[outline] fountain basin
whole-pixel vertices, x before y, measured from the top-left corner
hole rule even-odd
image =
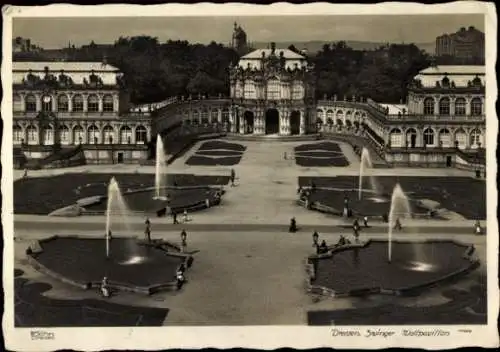
[[[87,237],[78,235],[56,236],[35,242],[26,252],[29,263],[37,270],[51,277],[68,284],[84,289],[99,288],[103,277],[107,277],[109,285],[112,289],[147,294],[176,288],[176,279],[175,275],[178,267],[183,262],[187,268],[193,263],[193,257],[188,254],[180,253],[180,248],[173,244],[160,240],[156,240],[149,244],[131,237],[114,237],[110,242],[110,259],[106,258],[105,253],[106,242],[103,238]]]
[[[393,240],[392,262],[388,263],[387,254],[388,242],[383,240],[370,240],[362,244],[354,244],[331,248],[327,254],[310,256],[308,260],[309,292],[335,297],[352,296],[359,296],[373,294],[410,295],[418,294],[424,290],[444,282],[458,278],[476,269],[480,264],[479,260],[473,256],[473,251],[470,246],[450,240],[432,240],[419,242]]]

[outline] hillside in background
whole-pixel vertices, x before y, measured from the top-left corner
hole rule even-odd
[[[279,42],[275,44],[279,48],[287,48],[291,45],[293,45],[300,50],[305,49],[311,54],[315,54],[322,49],[324,44],[330,44],[334,41],[319,41],[295,42],[289,41],[291,42]],[[378,48],[387,44],[388,43],[376,42],[354,41],[345,41],[347,46],[348,46],[355,50],[374,50]],[[435,50],[435,42],[429,43],[416,43],[415,45],[420,49],[425,51],[429,54],[434,54]],[[266,42],[252,42],[251,45],[254,48],[267,48],[270,44]]]

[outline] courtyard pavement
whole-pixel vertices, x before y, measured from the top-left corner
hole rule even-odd
[[[340,233],[350,235],[351,231],[337,229],[346,224],[343,220],[301,208],[295,204],[298,176],[359,175],[359,159],[348,144],[338,143],[351,164],[347,167],[307,168],[297,166],[294,160],[284,160],[283,153],[292,154],[294,147],[304,142],[238,142],[247,147],[239,164],[233,167],[208,166],[189,166],[184,163],[198,148],[201,142],[167,168],[168,173],[189,173],[201,175],[229,175],[232,168],[236,171],[236,187],[228,187],[221,206],[191,215],[193,220],[187,225],[171,225],[171,218],[152,219],[152,237],[178,242],[180,231],[184,226],[188,229],[188,250],[197,250],[193,266],[187,273],[188,282],[180,292],[160,293],[151,297],[122,293],[113,298],[116,303],[171,309],[163,325],[224,325],[307,324],[307,312],[311,310],[336,310],[345,308],[378,306],[385,298],[353,299],[327,299],[313,300],[305,291],[306,276],[304,267],[306,256],[312,253],[311,230],[318,228],[321,238],[330,244],[336,242]],[[23,252],[33,240],[55,235],[82,233],[99,237],[104,233],[104,217],[54,218],[45,216],[15,215],[15,266],[25,271],[26,278],[52,285],[46,296],[63,299],[99,298],[95,292],[74,289],[38,273],[27,264]],[[473,236],[471,221],[447,221],[407,220],[402,225],[409,228],[394,236],[401,239],[416,240],[439,238],[456,239],[475,246],[481,261],[486,262],[486,236]],[[127,173],[154,173],[154,167],[130,165],[94,166],[89,165],[67,169],[30,171],[29,178],[76,172]],[[373,175],[472,177],[472,172],[452,169],[372,169],[367,172]],[[407,306],[440,304],[447,300],[438,292],[433,290],[418,299],[388,298]],[[362,238],[386,238],[386,225],[373,223],[373,228],[361,234]],[[119,235],[142,236],[144,218],[130,216],[133,232]],[[301,232],[289,235],[287,229],[291,216],[296,217]],[[485,275],[484,264],[473,275]],[[464,287],[471,283],[466,279],[457,284]],[[13,172],[16,179],[22,176],[22,170]]]

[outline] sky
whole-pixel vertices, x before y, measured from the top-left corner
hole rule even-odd
[[[313,41],[334,41],[345,40],[355,41],[407,43],[427,43],[434,42],[436,37],[443,34],[456,32],[459,28],[473,26],[484,32],[484,15],[465,15],[337,15],[321,16],[260,16],[180,17],[101,17],[13,18],[13,37],[31,38],[33,44],[49,49],[65,47],[70,43],[78,46],[87,44],[93,41],[98,44],[111,44],[121,36],[126,37],[141,35],[156,37],[162,42],[169,40],[186,40],[192,43],[208,43],[212,41],[225,44],[230,42],[234,21],[238,22],[245,30],[250,42]]]

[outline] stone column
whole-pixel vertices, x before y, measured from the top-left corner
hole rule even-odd
[[[456,98],[450,98],[450,116],[454,116],[455,114],[455,102]]]
[[[57,96],[55,95],[50,96],[51,98],[51,111],[55,113],[56,111],[57,113]]]
[[[73,110],[73,102],[72,97],[73,99],[73,93],[69,93],[71,94],[68,94],[68,112],[72,112]]]
[[[470,116],[471,114],[471,101],[472,99],[470,98],[466,98],[466,116]]]
[[[36,111],[38,112],[42,110],[42,108],[41,95],[37,94],[35,95],[36,99]]]
[[[439,98],[435,98],[434,96],[434,115],[439,115]]]
[[[99,112],[103,112],[103,95],[99,94],[98,97],[98,110]]]
[[[223,123],[222,118],[222,111],[219,107],[219,109],[217,109],[217,120],[220,124]]]
[[[236,114],[234,109],[230,109],[229,113],[230,125],[230,130],[232,133],[236,133]]]
[[[246,122],[243,115],[242,115],[240,110],[238,111],[239,127],[239,133],[241,134],[245,134]]]
[[[83,112],[88,112],[88,94],[83,94]]]

